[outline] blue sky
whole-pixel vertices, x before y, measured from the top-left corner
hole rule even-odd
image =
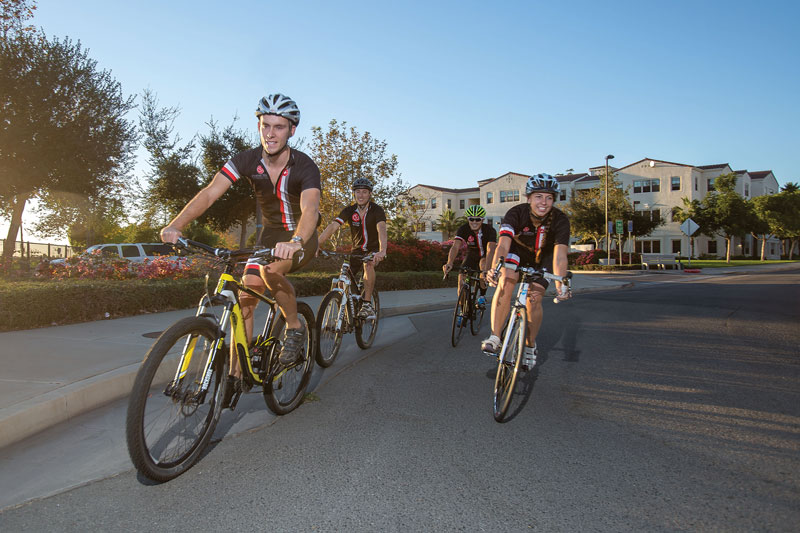
[[[229,2],[144,0],[122,3],[94,0],[40,0],[33,23],[50,35],[80,40],[101,68],[110,70],[129,95],[148,88],[157,94],[161,104],[182,109],[175,127],[184,139],[203,131],[211,116],[224,125],[238,115],[238,126],[256,128],[252,111],[260,95],[281,91],[297,100],[303,116],[297,136],[310,138],[310,128],[338,119],[387,142],[405,182],[465,188],[509,171],[558,173],[570,168],[580,171],[603,164],[605,154],[615,154],[618,167],[647,157],[695,165],[730,163],[734,169],[773,170],[780,183],[799,181],[798,160],[800,109],[796,99],[800,78],[799,44],[792,30],[800,16],[796,2],[668,1],[589,1],[451,2],[431,0],[386,3],[358,1]]]

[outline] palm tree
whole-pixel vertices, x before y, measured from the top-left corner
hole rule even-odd
[[[439,217],[437,223],[443,234],[443,240],[448,241],[455,234],[460,226],[465,222],[463,217],[456,217],[455,212],[447,208]]]
[[[800,185],[796,182],[786,182],[781,189],[782,192],[796,192],[800,189]]]

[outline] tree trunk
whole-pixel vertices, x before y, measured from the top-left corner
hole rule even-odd
[[[731,256],[731,251],[732,239],[729,237],[725,237],[726,243],[726,263],[730,264]]]
[[[12,214],[2,256],[2,260],[0,261],[3,265],[10,264],[15,248],[17,236],[20,231],[25,204],[31,195],[28,193],[16,195],[14,201],[12,209]]]
[[[762,241],[761,254],[760,260],[762,261],[762,262],[766,260],[765,256],[767,237],[767,235],[763,235]]]
[[[790,244],[788,258],[790,260],[792,260],[794,248],[795,246],[795,240],[794,238],[790,240]]]

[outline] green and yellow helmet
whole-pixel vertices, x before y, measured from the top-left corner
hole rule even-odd
[[[469,218],[473,217],[486,218],[486,210],[482,206],[478,205],[471,205],[466,209],[465,213],[465,217]]]

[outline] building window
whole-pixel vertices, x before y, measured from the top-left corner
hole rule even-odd
[[[451,199],[448,199],[447,202],[447,209],[451,209]]]
[[[681,181],[680,177],[674,176],[672,177],[671,178],[671,190],[674,191],[679,191],[681,188]]]
[[[492,225],[493,223],[493,219],[492,217],[488,217],[485,219],[485,223],[489,225]]]
[[[749,191],[749,185],[750,184],[746,183],[744,185],[744,195],[745,197],[749,197],[750,192]]]
[[[660,253],[660,240],[637,240],[636,245],[636,253]]]
[[[437,199],[435,198],[431,198],[430,205],[431,203],[431,208],[436,208],[437,204]]]
[[[714,185],[714,180],[713,178],[707,180],[707,188],[708,192],[711,192],[715,190]]]
[[[519,190],[508,190],[506,191],[500,191],[500,203],[519,201]]]
[[[708,245],[708,253],[711,254],[717,254],[717,244],[716,240],[709,240]]]
[[[566,189],[562,189],[560,192],[559,199],[561,201],[565,201],[567,197],[567,194]]]
[[[465,207],[465,200],[463,199],[462,198],[459,202],[459,207],[462,211]]]
[[[487,192],[486,195],[486,203],[488,204],[492,204],[493,202],[493,193],[491,192]]]
[[[695,178],[694,181],[694,190],[697,191],[698,189],[698,178]]]
[[[639,193],[660,192],[660,181],[657,179],[650,180],[635,180],[633,192],[635,193]]]
[[[681,240],[679,239],[673,239],[672,242],[672,253],[675,253],[680,254],[681,252]]]

